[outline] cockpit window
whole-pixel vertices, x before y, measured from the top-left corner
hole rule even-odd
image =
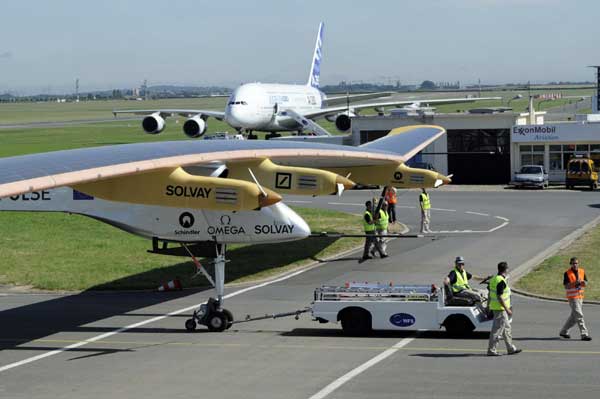
[[[227,104],[232,105],[247,105],[247,102],[245,101],[231,101]]]

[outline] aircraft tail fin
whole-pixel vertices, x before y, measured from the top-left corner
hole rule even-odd
[[[321,61],[322,57],[322,44],[324,23],[322,21],[319,26],[311,67],[307,85],[312,87],[319,88],[320,70]]]

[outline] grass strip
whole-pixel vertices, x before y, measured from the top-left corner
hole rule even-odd
[[[530,273],[523,277],[517,282],[516,287],[529,292],[541,295],[563,298],[565,297],[565,291],[562,284],[564,272],[569,268],[569,259],[574,256],[580,258],[580,264],[585,270],[590,284],[586,289],[585,298],[591,300],[600,300],[600,259],[597,254],[600,243],[600,225],[587,232],[569,246],[561,251],[557,254],[547,259],[533,269]]]
[[[151,242],[82,216],[53,213],[1,212],[0,216],[0,246],[2,253],[0,264],[0,284],[25,286],[37,289],[74,291],[85,290],[109,290],[154,289],[162,282],[179,277],[185,287],[204,286],[208,284],[203,275],[191,280],[195,268],[194,264],[186,258],[148,254]],[[275,244],[245,245],[233,245],[229,247],[226,282],[243,282],[266,278],[355,247],[362,242],[362,238],[309,238],[304,240]],[[313,231],[333,231],[351,233],[361,232],[360,216],[330,210],[295,208],[311,227]],[[207,268],[212,273],[212,266]]]

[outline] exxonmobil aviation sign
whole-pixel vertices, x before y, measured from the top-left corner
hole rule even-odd
[[[600,142],[600,123],[559,123],[555,124],[533,125],[527,125],[513,126],[511,133],[511,138],[512,142],[565,142],[569,143],[578,142]]]

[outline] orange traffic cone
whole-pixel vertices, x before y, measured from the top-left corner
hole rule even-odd
[[[158,287],[158,291],[160,292],[169,291],[181,290],[182,289],[182,285],[179,279],[175,278],[176,279],[167,282]]]

